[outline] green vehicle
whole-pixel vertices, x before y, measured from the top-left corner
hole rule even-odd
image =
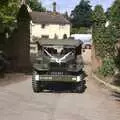
[[[61,83],[61,82],[66,83],[70,83],[74,84],[73,87],[74,85],[73,91],[80,93],[84,92],[86,87],[85,86],[85,79],[86,75],[84,71],[83,70],[84,66],[82,56],[81,57],[82,42],[69,39],[63,40],[50,40],[42,39],[44,40],[40,40],[38,43],[39,52],[35,59],[35,60],[33,64],[33,68],[32,83],[33,91],[36,92],[40,92],[45,89],[45,87],[46,83],[50,83],[54,82]]]

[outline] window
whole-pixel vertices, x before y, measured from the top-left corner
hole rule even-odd
[[[63,37],[63,39],[67,39],[67,34],[64,34]]]
[[[35,51],[36,49],[36,47],[31,46],[30,49]]]
[[[47,39],[49,38],[49,35],[43,35],[40,37]]]
[[[57,55],[57,54],[61,55],[65,55],[69,53],[70,55],[74,55],[75,51],[75,48],[70,48],[70,46],[66,47],[60,46],[45,46],[44,49],[44,54],[51,57],[53,55]]]
[[[45,27],[45,24],[42,24],[42,29],[46,28]]]

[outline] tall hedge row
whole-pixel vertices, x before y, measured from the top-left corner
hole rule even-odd
[[[112,19],[108,19],[101,5],[97,5],[95,8],[95,10],[93,12],[93,43],[95,47],[96,55],[97,57],[98,55],[101,59],[103,64],[102,65],[99,69],[99,71],[102,75],[106,76],[115,74],[114,73],[116,68],[116,64],[115,57],[116,59],[115,52],[115,46],[117,42],[118,36],[118,31],[120,30],[116,28],[119,26],[115,26],[115,23],[114,25]],[[109,18],[112,18],[112,16],[111,12],[113,11],[110,11],[110,14]]]

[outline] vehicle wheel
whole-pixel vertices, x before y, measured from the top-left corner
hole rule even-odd
[[[33,92],[38,93],[42,91],[41,82],[40,81],[36,81],[35,78],[36,72],[34,70],[32,78],[32,84]]]
[[[86,87],[85,84],[78,83],[76,86],[75,91],[75,92],[80,93],[86,92],[85,91]]]

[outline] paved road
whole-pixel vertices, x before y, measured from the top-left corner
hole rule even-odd
[[[0,120],[35,120],[33,119],[42,120],[120,120],[120,101],[119,97],[115,97],[112,92],[111,92],[107,90],[102,86],[97,83],[91,77],[90,69],[91,69],[90,65],[86,65],[86,70],[89,75],[87,79],[87,87],[88,87],[85,93],[81,94],[69,93],[61,92],[63,93],[45,93],[35,94],[32,92],[31,85],[31,76],[27,76],[15,75],[18,77],[14,78],[9,76],[9,77],[5,79],[12,79],[8,82],[10,83],[5,82],[1,82],[0,89]]]

